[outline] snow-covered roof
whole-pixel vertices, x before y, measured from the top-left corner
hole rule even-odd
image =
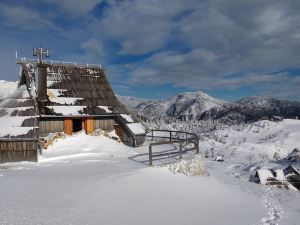
[[[21,85],[17,90],[9,95],[6,99],[1,102],[0,107],[0,138],[33,138],[37,136],[38,115],[34,107],[34,101],[30,97],[30,95],[27,89],[26,85]]]
[[[128,128],[132,131],[132,133],[136,135],[141,134],[145,134],[145,130],[146,130],[144,126],[140,123],[131,123],[127,124]]]
[[[0,132],[0,136],[1,138],[8,137],[17,137],[27,135],[31,136],[35,129],[38,129],[38,127],[1,127]]]
[[[289,174],[290,173],[295,173],[299,175],[300,175],[300,170],[296,167],[294,165],[290,165],[283,170],[283,171],[285,175]]]
[[[102,68],[76,66],[75,65],[47,64],[47,94],[50,100],[45,104],[44,109],[39,110],[42,115],[78,115],[82,114],[95,115],[102,115],[114,113],[129,113],[126,108],[119,102],[114,94],[112,89],[109,84]],[[34,70],[34,68],[27,63],[26,67]]]
[[[276,179],[281,181],[285,181],[286,179],[286,178],[282,169],[277,169],[273,171],[276,173]]]
[[[119,115],[129,123],[133,123],[134,122],[133,118],[129,115],[125,114],[121,114]]]
[[[268,169],[258,169],[257,171],[261,184],[265,184],[267,183],[267,179],[270,178],[275,178],[271,171]]]

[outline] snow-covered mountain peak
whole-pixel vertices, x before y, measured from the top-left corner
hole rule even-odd
[[[17,81],[15,82],[8,81],[2,80],[0,80],[0,99],[3,99],[7,97],[8,96],[17,89],[18,82]]]
[[[204,112],[214,107],[221,108],[227,103],[219,99],[214,98],[208,95],[201,91],[195,92],[187,92],[181,93],[171,98],[163,100],[144,100],[136,98],[128,97],[123,97],[119,96],[121,102],[131,108],[135,111],[149,118],[174,118],[183,119],[187,120],[195,118],[200,115]]]

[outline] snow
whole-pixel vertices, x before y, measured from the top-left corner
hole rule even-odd
[[[6,98],[17,99],[21,99],[28,98],[29,100],[30,96],[29,93],[27,89],[26,85],[21,85],[21,86],[16,89],[16,90],[12,92],[8,95],[7,94]]]
[[[223,224],[239,225],[244,224],[279,224],[283,225],[298,224],[300,207],[299,203],[300,197],[299,193],[289,190],[249,182],[249,177],[257,171],[262,171],[262,177],[274,176],[267,168],[276,168],[276,179],[283,180],[282,171],[290,162],[274,159],[274,153],[278,153],[280,160],[289,155],[295,148],[299,148],[300,132],[300,120],[284,120],[280,122],[261,121],[250,124],[229,127],[216,130],[208,136],[202,136],[200,143],[200,150],[203,155],[208,151],[208,158],[203,160],[191,153],[178,163],[172,164],[172,160],[167,158],[168,163],[163,165],[161,160],[157,160],[154,167],[148,167],[148,146],[132,148],[104,136],[92,136],[79,133],[57,141],[40,155],[38,163],[7,163],[0,166],[0,225],[31,224],[86,224],[90,225],[97,224],[139,224]],[[167,149],[175,149],[179,146],[173,145],[156,146],[154,151],[163,151]],[[197,176],[198,172],[197,165],[200,170],[204,169],[210,176]],[[215,161],[217,155],[224,155],[224,162],[220,163]],[[144,129],[135,123],[129,123],[134,131],[137,125],[144,133]],[[299,166],[300,162],[293,162]]]
[[[145,134],[145,130],[144,126],[140,123],[129,123],[131,124],[127,124],[128,128],[135,134]]]
[[[67,105],[69,106],[48,106],[46,107],[58,114],[67,115],[80,115],[84,114],[84,109],[88,106]],[[105,110],[106,113],[112,113],[111,109],[110,111],[108,107],[109,106],[96,106],[99,108]],[[75,99],[62,99],[61,102],[66,101],[72,102]],[[75,102],[77,100],[76,98]]]
[[[27,133],[35,128],[36,127],[1,127],[0,132],[0,137],[15,136],[23,135],[27,134]]]
[[[8,108],[0,108],[1,109],[5,109],[6,113],[7,114],[3,115],[2,116],[6,118],[10,117],[13,112],[17,110],[19,112],[28,110],[33,109],[35,108],[32,106],[28,106],[30,107],[24,107]]]
[[[83,109],[87,107],[85,106],[47,106],[48,109],[49,107],[49,109],[54,111],[55,113],[65,115],[82,115],[83,113]]]
[[[224,157],[219,155],[220,156],[217,156],[215,160],[218,161],[222,162],[223,160],[224,162]]]
[[[200,143],[202,149],[207,149],[214,148],[215,154],[224,155],[225,160],[229,158],[232,160],[245,163],[250,161],[250,157],[252,162],[264,161],[273,159],[276,152],[281,159],[287,157],[292,150],[300,146],[299,140],[300,138],[300,120],[285,119],[281,122],[261,121],[236,127],[232,126],[225,129],[220,129],[212,133],[211,137],[206,139]]]
[[[284,174],[282,169],[276,169],[275,171],[276,175],[276,179],[280,181],[285,181],[286,179],[285,175]]]
[[[125,114],[121,114],[119,115],[129,123],[133,123],[134,122],[133,118],[129,115]]]
[[[13,117],[0,117],[0,125],[1,129],[3,127],[20,127],[25,120],[28,119],[35,118],[31,116],[15,116]]]
[[[47,89],[47,95],[49,96],[49,100],[54,103],[57,103],[65,105],[65,104],[70,105],[75,104],[76,101],[81,100],[84,98],[68,97],[59,97],[66,91],[68,90],[64,89]],[[49,82],[49,81],[47,82],[48,86],[52,84],[55,81],[51,82],[53,81]]]
[[[80,133],[56,142],[39,157],[40,163],[9,163],[0,168],[0,196],[1,200],[0,209],[0,217],[1,225],[30,224],[71,224],[76,225],[86,224],[90,225],[103,224],[130,224],[134,225],[167,224],[178,225],[187,224],[211,224],[218,225],[229,224],[233,225],[248,224],[259,224],[266,212],[260,194],[247,191],[236,185],[228,184],[214,176],[203,177],[198,175],[192,177],[172,172],[166,167],[149,167],[128,158],[147,152],[147,147],[131,148],[103,136],[90,136]]]
[[[105,110],[106,113],[112,113],[112,111],[107,107],[109,106],[96,106],[99,108]]]
[[[49,95],[49,99],[51,102],[65,105],[71,105],[75,104],[76,101],[84,99],[82,98],[65,97],[50,97]]]
[[[0,80],[0,99],[4,99],[5,98],[15,91],[17,88],[18,82],[11,82],[3,80]]]
[[[214,98],[200,91],[195,92],[188,92],[179,94],[172,98],[164,100],[153,100],[141,99],[133,97],[123,96],[118,96],[119,100],[125,105],[129,107],[139,114],[140,114],[148,118],[161,119],[177,118],[180,117],[188,119],[189,115],[190,116],[195,118],[198,114],[199,115],[212,108],[222,108],[227,103],[219,99]]]
[[[258,170],[257,170],[260,180],[261,184],[265,184],[267,183],[267,179],[270,178],[275,178],[272,173],[269,169],[260,169]]]
[[[56,98],[61,95],[68,90],[66,89],[52,89],[48,88],[47,91],[47,95],[51,98]]]

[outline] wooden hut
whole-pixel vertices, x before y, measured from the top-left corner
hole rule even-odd
[[[97,129],[109,130],[116,129],[117,133],[125,144],[134,147],[142,144],[145,139],[145,127],[137,118],[133,116],[125,106],[120,103],[116,97],[105,76],[104,69],[99,66],[80,65],[59,63],[54,63],[51,61],[44,61],[42,63],[30,60],[22,59],[16,61],[21,67],[21,71],[18,88],[14,93],[0,103],[0,163],[15,161],[37,161],[38,139],[54,132],[63,132],[68,135],[83,130],[88,134],[90,134]]]

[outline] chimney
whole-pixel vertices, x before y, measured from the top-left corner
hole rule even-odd
[[[42,101],[46,101],[47,99],[47,67],[45,64],[37,63],[36,66],[36,78],[37,96],[38,100]]]
[[[37,96],[38,100],[42,102],[47,100],[48,96],[47,95],[47,66],[48,65],[44,64],[43,60],[44,54],[48,59],[49,55],[49,52],[47,48],[45,51],[41,48],[37,49],[38,48],[33,48],[33,56],[38,56],[38,61],[36,65],[36,77],[35,81],[36,81],[37,92]]]

